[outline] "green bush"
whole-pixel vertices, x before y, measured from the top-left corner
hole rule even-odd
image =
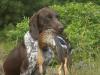
[[[22,40],[24,35],[26,32],[27,30],[28,32],[29,19],[28,18],[24,18],[20,23],[17,23],[16,28],[14,28],[10,30],[9,29],[6,33],[6,35],[8,39],[6,40],[11,41],[15,41]]]
[[[23,16],[27,16],[27,17],[31,16],[34,12],[43,7],[46,6],[54,4],[63,4],[67,2],[66,1],[68,2],[66,3],[70,2],[78,2],[82,3],[83,1],[83,3],[92,2],[99,4],[100,4],[100,0],[29,0],[25,1],[27,0],[0,0],[0,29],[1,29],[7,25],[9,25],[9,23],[13,23],[11,24],[16,25],[16,23],[23,19]]]
[[[91,59],[92,60],[91,58],[95,58],[95,57],[99,51],[100,49],[99,45],[100,47],[100,6],[98,5],[96,5],[92,3],[66,3],[63,5],[55,5],[51,6],[53,9],[57,11],[60,16],[60,19],[63,23],[65,27],[64,33],[66,34],[71,42],[73,49],[73,61],[79,62],[80,60],[86,62]]]
[[[10,24],[11,23],[14,25],[16,25],[17,22],[21,22],[19,21],[22,20],[24,16],[30,17],[28,16],[30,16],[37,10],[41,8],[46,5],[49,5],[51,2],[51,0],[26,0],[28,1],[24,0],[0,0],[0,29],[1,29]]]

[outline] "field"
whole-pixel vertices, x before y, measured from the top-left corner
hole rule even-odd
[[[87,65],[86,63],[86,65],[82,63],[83,62],[73,64],[72,69],[70,73],[70,75],[100,75],[100,61],[99,57],[100,57],[98,54],[98,56],[93,63],[92,61],[91,61],[87,63],[91,63]],[[4,61],[8,54],[14,46],[14,43],[9,43],[1,42],[0,45],[0,75],[3,75],[3,72],[2,65]],[[52,66],[50,66],[47,71],[47,74],[45,75],[56,75],[54,74],[57,70],[57,68]]]

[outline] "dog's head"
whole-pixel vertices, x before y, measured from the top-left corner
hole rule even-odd
[[[38,39],[39,33],[40,33],[45,30],[50,29],[54,29],[56,33],[61,33],[62,32],[64,27],[63,26],[59,20],[58,21],[58,16],[54,11],[47,7],[41,9],[31,17],[30,20],[29,24],[31,36],[36,40]]]

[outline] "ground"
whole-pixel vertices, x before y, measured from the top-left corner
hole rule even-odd
[[[100,63],[99,62],[100,62],[99,55],[97,59],[95,62],[90,62],[90,64],[89,65],[84,65],[84,66],[82,65],[82,67],[81,66],[80,67],[78,63],[76,63],[75,65],[72,66],[72,69],[70,75],[100,75]],[[4,42],[3,43],[0,42],[0,75],[5,75],[3,74],[3,68],[2,68],[2,65],[4,61],[8,54],[14,46],[13,45],[15,45],[12,43],[12,46],[10,47],[10,45],[11,43],[9,44],[9,43],[6,43],[6,44]],[[53,66],[52,67],[48,67],[48,69],[47,69],[47,74],[46,75],[55,75],[54,73],[57,72],[57,67],[55,68]],[[81,64],[82,64],[82,63]]]

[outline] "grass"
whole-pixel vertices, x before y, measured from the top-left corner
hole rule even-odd
[[[81,68],[78,64],[80,63],[75,63],[72,67],[72,69],[70,75],[100,75],[100,58],[99,60],[100,55],[99,54],[94,62],[93,61],[91,62],[88,61],[88,64],[87,64],[83,66],[82,64]],[[12,42],[2,42],[4,41],[0,42],[0,63],[1,65],[8,54],[12,49],[15,45],[15,42],[10,41]],[[53,73],[57,71],[57,68],[53,68],[53,66],[49,68],[48,67],[47,73],[49,73],[45,75],[53,75]],[[1,73],[0,75],[2,75]]]
[[[5,59],[12,49],[15,45],[15,42],[9,42],[0,40],[0,75],[4,75],[3,72],[3,70],[2,65]]]
[[[87,66],[79,68],[74,67],[74,70],[72,70],[72,74],[70,75],[99,75],[100,73],[100,66],[97,64],[98,62],[99,61],[92,63]],[[91,66],[91,64],[92,64],[92,65]],[[89,67],[89,65],[90,65],[90,66]]]

